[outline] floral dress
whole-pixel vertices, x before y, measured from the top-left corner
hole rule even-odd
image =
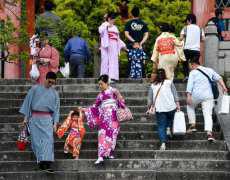
[[[87,124],[88,124],[90,128],[98,127],[98,157],[108,157],[112,155],[114,151],[116,144],[117,137],[119,133],[120,127],[119,121],[118,121],[116,113],[119,107],[124,108],[124,101],[118,90],[114,89],[116,88],[109,87],[108,89],[99,93],[96,99],[96,101],[94,105],[86,109],[85,114],[87,120]]]
[[[83,138],[85,134],[85,130],[83,122],[83,119],[79,117],[78,120],[73,120],[69,115],[59,128],[58,127],[57,134],[59,138],[63,137],[65,132],[69,129],[70,129],[69,133],[66,139],[64,147],[64,152],[68,152],[72,153],[73,157],[78,157],[80,153],[80,150]]]

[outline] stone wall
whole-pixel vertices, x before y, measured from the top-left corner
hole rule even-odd
[[[205,40],[205,66],[210,67],[217,71],[217,72],[223,76],[230,77],[230,41],[219,41],[218,37],[217,36],[217,30],[215,25],[213,22],[209,22],[205,30],[206,39]]]

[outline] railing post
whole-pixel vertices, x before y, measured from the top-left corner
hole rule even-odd
[[[220,73],[221,69],[220,69],[218,60],[219,46],[219,41],[218,36],[217,29],[215,25],[212,21],[210,21],[207,26],[205,30],[205,37],[206,35],[205,42],[205,66],[215,69],[216,71]]]

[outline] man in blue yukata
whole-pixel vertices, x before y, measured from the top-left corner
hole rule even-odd
[[[24,100],[19,112],[25,116],[24,123],[28,123],[30,131],[32,151],[33,151],[36,157],[38,165],[40,170],[48,172],[53,172],[51,165],[54,160],[54,139],[53,134],[57,129],[57,124],[59,121],[59,117],[60,101],[59,96],[56,90],[52,87],[56,82],[56,78],[57,78],[56,74],[52,72],[48,72],[46,76],[46,80],[43,85],[38,84],[33,86],[29,91],[27,95]]]

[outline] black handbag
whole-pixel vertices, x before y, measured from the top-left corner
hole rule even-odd
[[[205,73],[201,70],[197,68],[198,72],[199,71],[208,78],[209,82],[211,86],[212,91],[214,99],[217,99],[219,96],[219,92],[218,85],[216,81],[212,81],[210,77]]]

